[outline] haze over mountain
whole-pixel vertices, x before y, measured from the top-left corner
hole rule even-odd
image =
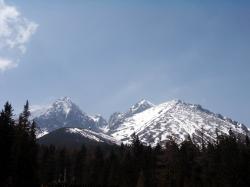
[[[57,100],[46,107],[34,110],[31,109],[32,117],[37,123],[39,128],[37,138],[41,137],[56,130],[67,127],[67,131],[56,131],[61,133],[60,137],[63,138],[62,134],[66,134],[74,131],[77,136],[82,135],[85,139],[90,137],[84,135],[90,133],[101,136],[105,135],[108,143],[109,138],[118,142],[129,143],[131,142],[131,136],[133,133],[137,134],[143,143],[154,145],[161,143],[171,138],[175,138],[176,142],[180,143],[189,137],[196,143],[201,143],[203,137],[206,142],[208,141],[213,142],[218,134],[228,134],[231,129],[235,134],[250,135],[249,130],[245,125],[231,119],[215,113],[203,108],[199,105],[191,104],[178,100],[174,100],[157,105],[155,105],[146,100],[141,100],[130,108],[125,113],[116,112],[110,116],[108,122],[100,115],[91,116],[85,113],[68,97],[64,97]],[[79,133],[85,131],[83,130],[86,129],[86,133]],[[54,136],[60,133],[53,133]]]

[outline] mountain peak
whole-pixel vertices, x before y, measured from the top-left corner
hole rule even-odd
[[[32,118],[38,117],[43,115],[47,115],[52,112],[55,111],[62,112],[67,115],[73,107],[76,108],[78,108],[77,105],[76,105],[71,101],[70,97],[62,97],[47,105],[37,105],[31,106],[31,110]]]
[[[65,97],[61,98],[55,101],[52,105],[52,107],[56,110],[61,111],[65,113],[67,115],[75,104],[71,101],[69,97]]]
[[[70,97],[66,96],[62,97],[56,100],[61,101],[68,102],[72,102]]]
[[[61,97],[49,105],[41,109],[37,110],[32,110],[32,117],[37,123],[41,131],[50,132],[57,129],[64,127],[68,127],[81,128],[89,129],[95,131],[101,131],[101,128],[107,125],[107,124],[106,120],[99,115],[93,117],[83,112],[70,98],[71,97]]]
[[[155,106],[154,104],[144,99],[141,100],[134,105],[129,109],[129,113],[132,113],[133,114],[141,112],[154,106]]]
[[[149,101],[145,99],[141,99],[140,101],[135,104],[142,105],[147,105],[154,106],[154,104]]]
[[[188,104],[182,100],[178,99],[174,99],[166,102],[164,103],[175,104]]]
[[[213,113],[207,109],[203,108],[200,104],[192,104],[179,99],[175,99],[173,100],[166,103],[168,103],[175,104],[173,105],[181,104],[183,108],[184,107],[187,107],[197,110],[210,114],[215,114]]]
[[[246,134],[250,134],[249,130],[242,124],[229,119],[225,119],[222,115],[218,115],[204,108],[200,105],[187,103],[183,101],[179,100],[172,100],[147,109],[143,111],[134,113],[131,115],[126,115],[119,121],[118,125],[113,125],[109,132],[109,134],[117,139],[122,141],[126,143],[129,143],[131,139],[131,134],[136,133],[139,137],[142,142],[152,144],[150,145],[155,145],[160,142],[163,142],[171,137],[172,137],[179,143],[183,142],[189,135],[195,143],[200,143],[201,139],[202,129],[204,130],[204,137],[205,141],[209,142],[213,142],[214,139],[216,139],[217,133],[222,134],[227,134],[230,129],[235,133],[244,135]],[[138,107],[136,104],[131,110]]]
[[[70,97],[62,97],[56,100],[55,101],[53,104],[56,103],[65,103],[71,105],[69,104],[73,104],[73,103]]]

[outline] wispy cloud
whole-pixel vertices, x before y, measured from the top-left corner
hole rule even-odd
[[[5,59],[0,57],[0,70],[4,71],[8,69],[13,68],[17,66],[17,63],[15,63],[12,61],[8,59]]]
[[[19,60],[26,51],[26,45],[29,41],[32,35],[36,32],[38,26],[39,25],[34,22],[30,21],[26,18],[18,11],[16,7],[8,5],[3,1],[5,0],[0,0],[0,71],[4,71],[11,68],[17,67]]]

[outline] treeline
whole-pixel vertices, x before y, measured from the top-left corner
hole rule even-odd
[[[29,105],[28,100],[24,107],[23,111],[19,116],[18,120],[14,120],[13,110],[11,105],[7,102],[4,107],[0,114],[0,187],[11,186],[38,186],[38,166],[37,162],[38,148],[36,141],[35,130],[35,123],[31,123],[29,120],[30,113],[29,110]]]
[[[29,121],[29,108],[27,102],[22,113],[17,120],[13,120],[13,111],[10,104],[6,103],[3,110],[0,115],[0,146],[1,151],[0,158],[0,186],[52,186],[132,186],[142,186],[199,187],[229,187],[240,186],[238,187],[250,186],[250,142],[248,137],[243,138],[235,135],[230,131],[228,136],[218,136],[215,143],[202,144],[201,146],[194,144],[190,138],[179,145],[173,140],[167,141],[163,147],[158,144],[156,147],[147,146],[142,144],[137,136],[133,134],[133,140],[131,145],[111,146],[94,146],[90,147],[82,145],[81,149],[73,149],[57,148],[53,146],[40,146],[36,143],[35,132],[35,123]]]

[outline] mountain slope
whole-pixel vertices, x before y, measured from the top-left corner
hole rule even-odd
[[[90,130],[77,128],[62,128],[55,130],[44,136],[38,139],[38,143],[45,145],[49,145],[52,144],[56,146],[63,147],[67,147],[72,148],[81,147],[82,144],[89,145],[108,144],[112,145],[118,143],[115,139],[105,134],[101,133],[97,133]]]
[[[199,105],[195,105],[186,103],[179,100],[174,100],[150,108],[143,111],[122,119],[119,123],[119,125],[114,126],[117,128],[111,128],[108,133],[112,136],[118,140],[126,143],[130,142],[132,133],[136,133],[143,142],[155,145],[159,142],[163,143],[166,140],[172,137],[179,143],[185,140],[189,136],[197,143],[201,143],[201,137],[203,136],[205,141],[212,141],[216,138],[217,134],[227,134],[230,129],[236,133],[245,134],[249,135],[249,131],[244,125],[222,116],[211,112],[203,108]]]
[[[78,106],[71,101],[69,97],[65,97],[57,100],[49,106],[34,110],[31,110],[31,115],[33,120],[34,119],[37,124],[39,128],[37,137],[38,136],[39,137],[60,128],[67,127],[85,128],[96,132],[100,132],[102,127],[107,125],[107,122],[100,116],[90,116],[83,112],[81,110]]]
[[[123,113],[116,112],[111,115],[109,119],[108,128],[111,130],[113,130],[119,127],[119,125],[123,123],[126,119],[136,114],[144,111],[150,108],[155,106],[155,105],[148,101],[144,99],[143,99],[131,107],[127,112]]]

